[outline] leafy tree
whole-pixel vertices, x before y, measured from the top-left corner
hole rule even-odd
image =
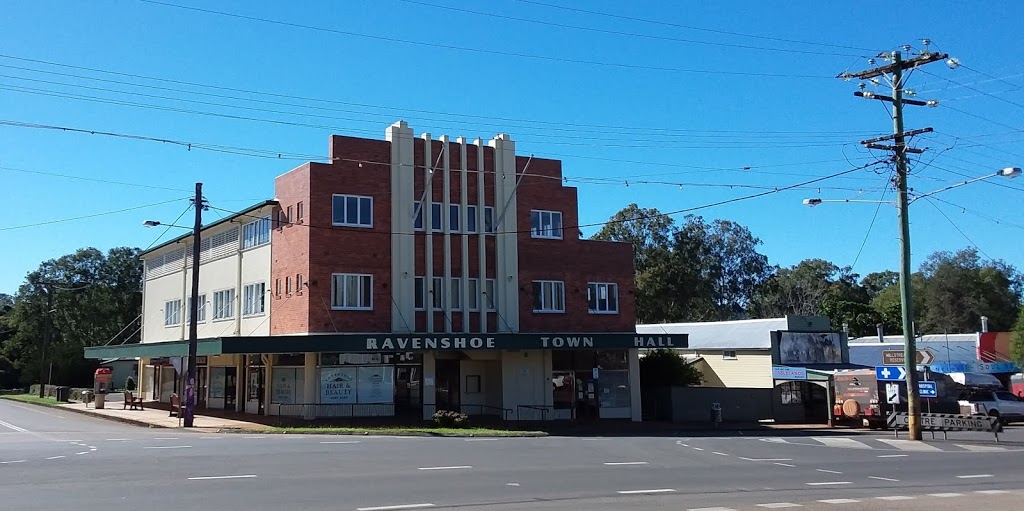
[[[891,270],[870,273],[863,278],[860,285],[865,289],[871,299],[873,299],[886,289],[898,285],[899,273]]]
[[[655,349],[647,352],[645,356],[640,359],[640,383],[642,388],[651,388],[673,386],[697,386],[703,382],[703,377],[699,370],[687,363],[677,351],[669,349]]]
[[[708,266],[708,275],[710,279],[717,319],[722,320],[736,319],[744,317],[749,303],[755,292],[771,275],[773,271],[766,256],[758,252],[757,248],[762,242],[745,227],[729,220],[716,220],[706,229],[709,258],[705,262]],[[694,225],[704,227],[703,220],[699,217],[688,217],[687,227]]]
[[[878,322],[882,323],[885,334],[903,334],[902,321],[902,303],[899,285],[894,285],[886,288],[871,300],[870,305],[878,315]],[[927,284],[926,279],[922,273],[911,274],[911,289],[914,306],[914,318],[922,318],[927,308],[924,296],[924,291]],[[919,333],[926,333],[919,321],[916,328]]]
[[[1011,357],[1020,364],[1024,365],[1024,307],[1018,315],[1017,319],[1013,328],[1013,332],[1011,342]]]
[[[592,238],[598,240],[627,242],[632,244],[634,249],[634,268],[638,271],[642,271],[648,268],[659,254],[668,250],[675,227],[673,219],[654,208],[640,208],[636,203],[631,203],[611,217],[609,223],[605,224]]]
[[[926,283],[923,290],[924,310],[914,315],[919,319],[918,330],[923,331],[958,333],[975,332],[980,329],[981,316],[988,316],[992,331],[1008,331],[1013,325],[1021,306],[1021,293],[1024,281],[1015,268],[1001,261],[982,261],[976,249],[970,248],[954,252],[938,252],[931,255],[920,268]]]

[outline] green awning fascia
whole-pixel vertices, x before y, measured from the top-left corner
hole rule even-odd
[[[158,357],[188,356],[189,341],[172,341],[170,342],[142,343],[122,345],[86,347],[84,357],[88,359],[107,359],[111,358]],[[221,339],[200,339],[197,344],[197,355],[218,355],[223,353]]]
[[[807,369],[807,381],[828,381],[832,379],[833,374],[829,372],[811,369]]]

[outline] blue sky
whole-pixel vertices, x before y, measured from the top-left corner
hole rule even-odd
[[[891,121],[880,103],[852,97],[857,84],[831,78],[842,71],[868,68],[867,57],[908,43],[919,50],[925,37],[965,65],[953,71],[938,62],[914,73],[908,85],[923,99],[940,99],[940,108],[907,108],[907,128],[934,127],[937,133],[917,138],[917,146],[930,148],[913,167],[912,187],[921,193],[1024,162],[1024,66],[1015,54],[1024,5],[1016,2],[990,3],[983,9],[966,9],[964,2],[904,2],[900,16],[857,2],[713,2],[587,1],[585,9],[617,17],[550,7],[585,5],[565,0],[471,2],[451,0],[400,0],[279,2],[168,0],[172,3],[285,22],[274,24],[133,0],[84,2],[40,0],[8,3],[0,16],[0,120],[68,127],[214,145],[262,149],[287,155],[326,155],[329,133],[383,138],[386,125],[405,118],[417,132],[488,139],[503,131],[518,141],[518,153],[563,159],[568,182],[579,187],[581,222],[601,222],[630,202],[671,212],[826,176],[872,161],[856,141],[891,132]],[[155,142],[0,124],[0,192],[7,209],[0,226],[0,292],[13,292],[38,262],[84,247],[150,246],[162,232],[141,227],[146,218],[171,222],[186,209],[189,190],[200,180],[212,205],[235,210],[273,195],[273,177],[301,163],[300,159],[267,159]],[[888,176],[865,170],[815,184],[822,189],[793,190],[701,211],[706,218],[727,218],[748,226],[765,243],[761,248],[774,264],[791,265],[807,257],[822,257],[861,273],[896,267],[898,253],[895,209],[883,205],[868,235],[875,204],[828,204],[812,209],[800,204],[803,198],[879,200]],[[935,196],[947,201],[912,205],[914,266],[930,253],[978,244],[984,254],[1024,267],[1020,249],[1024,179],[977,183]],[[17,227],[156,204],[164,204],[73,221]],[[79,180],[42,173],[144,185],[148,187]]]

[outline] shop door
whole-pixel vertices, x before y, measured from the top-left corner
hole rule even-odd
[[[196,395],[197,407],[206,409],[207,405],[208,367],[197,367],[197,382]]]
[[[435,372],[436,382],[436,407],[437,411],[444,410],[460,411],[460,360],[436,360]]]
[[[249,368],[248,391],[248,401],[251,403],[256,403],[256,414],[260,415],[264,415],[264,406],[265,374],[262,366],[254,366]]]
[[[224,393],[225,405],[225,410],[235,410],[237,395],[237,367],[225,367],[225,389]]]
[[[593,372],[581,371],[575,371],[575,375],[577,379],[575,411],[575,419],[582,421],[593,421],[599,419],[598,402],[597,380],[593,378]]]

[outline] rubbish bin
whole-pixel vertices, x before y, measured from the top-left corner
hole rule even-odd
[[[96,392],[95,394],[94,409],[105,409],[105,402],[106,392]]]
[[[59,402],[63,402],[65,403],[69,401],[70,395],[70,387],[57,386],[55,393],[55,399]]]
[[[711,421],[716,429],[722,421],[722,409],[720,403],[714,402],[712,405],[710,412],[711,417]]]

